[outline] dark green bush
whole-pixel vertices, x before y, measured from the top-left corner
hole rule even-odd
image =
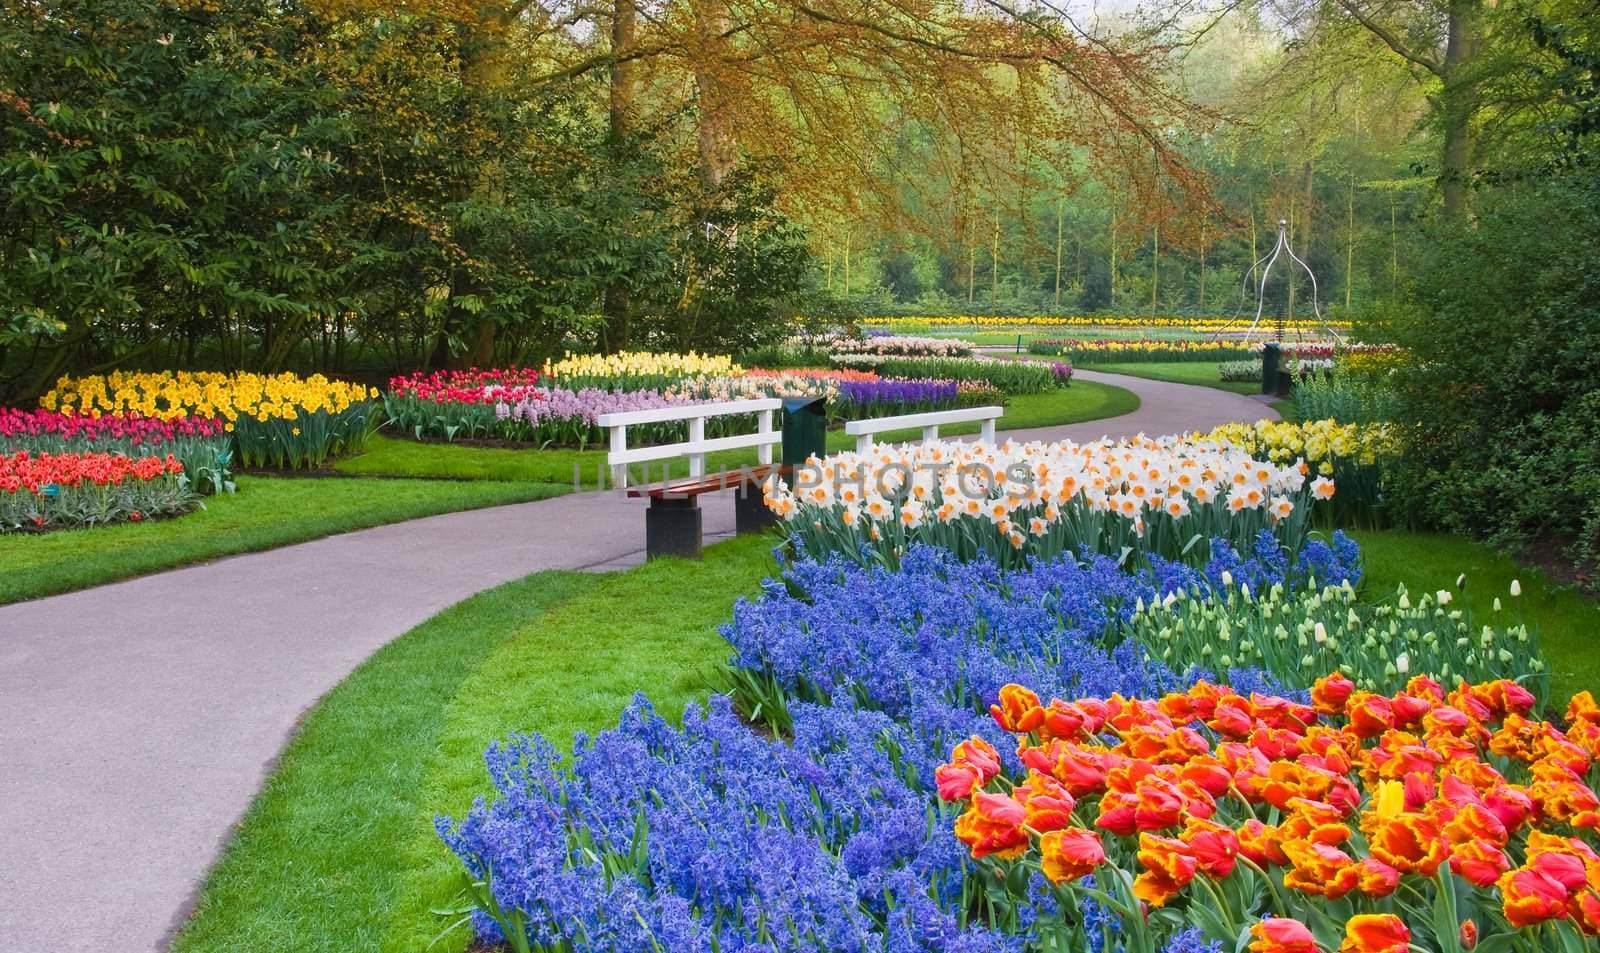
[[[1399,421],[1408,428],[1411,446],[1395,474],[1395,512],[1410,513],[1426,525],[1508,541],[1542,537],[1566,540],[1575,561],[1592,560],[1600,549],[1600,262],[1600,178],[1574,175],[1527,181],[1480,195],[1475,226],[1439,228],[1428,246],[1413,306],[1389,320],[1389,333],[1409,351],[1409,364],[1396,374]]]

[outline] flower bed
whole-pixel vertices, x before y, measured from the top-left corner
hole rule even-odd
[[[479,804],[458,824],[440,818],[439,832],[471,873],[481,937],[527,950],[600,951],[752,949],[995,953],[1018,950],[1028,919],[988,920],[982,887],[937,809],[935,769],[952,743],[975,734],[1001,737],[984,711],[1005,679],[1023,671],[1083,691],[1151,691],[1158,684],[1128,649],[1114,657],[1099,646],[1098,634],[1118,605],[1158,592],[1105,560],[1084,568],[1068,558],[1021,573],[1003,573],[991,563],[961,563],[938,550],[920,549],[900,573],[843,563],[797,565],[758,602],[742,602],[726,633],[749,680],[776,683],[781,700],[761,713],[761,728],[780,727],[784,739],[773,740],[735,716],[737,703],[718,695],[706,713],[692,707],[676,729],[636,700],[617,729],[576,741],[569,761],[541,739],[517,737],[491,748],[486,758],[497,796]]]
[[[636,352],[622,352],[613,354],[569,355],[560,361],[546,362],[540,377],[550,386],[576,390],[590,388],[614,390],[662,389],[691,378],[736,376],[744,370],[729,357],[708,355]]]
[[[42,410],[28,411],[0,407],[0,452],[28,451],[32,454],[93,451],[135,457],[151,455],[177,457],[194,491],[206,495],[231,489],[230,472],[234,444],[221,420],[201,417],[176,417],[168,419],[130,415],[93,416]]]
[[[1303,695],[1246,668],[1220,672],[1232,688],[1216,687],[1193,659],[1164,666],[1131,638],[1149,606],[1230,587],[1230,577],[1295,590],[1286,550],[1268,537],[1246,556],[1227,547],[1202,571],[1160,561],[1131,574],[1110,558],[1045,560],[1014,571],[931,547],[913,546],[896,571],[842,559],[796,562],[755,601],[741,601],[723,634],[733,646],[732,698],[718,696],[675,728],[637,699],[616,730],[577,740],[570,761],[538,738],[514,737],[487,754],[496,796],[438,830],[468,869],[480,937],[543,953],[653,950],[1104,951],[1298,950],[1330,953],[1342,935],[1399,934],[1378,910],[1402,912],[1415,940],[1431,941],[1428,924],[1459,922],[1414,904],[1439,898],[1428,863],[1457,877],[1449,896],[1486,936],[1509,933],[1510,943],[1579,942],[1569,925],[1512,933],[1493,918],[1502,905],[1520,919],[1576,917],[1587,894],[1560,853],[1594,862],[1572,835],[1600,823],[1600,802],[1580,777],[1600,743],[1600,710],[1585,696],[1575,703],[1568,735],[1526,718],[1534,696],[1505,680],[1453,691],[1416,676],[1394,695],[1378,695],[1333,676]],[[1352,580],[1349,554],[1318,553],[1317,578],[1336,583]],[[1323,946],[1262,947],[1263,938],[1302,939],[1301,929]],[[1019,682],[1077,702],[1042,706]],[[1310,671],[1291,666],[1282,685],[1306,686]],[[934,807],[940,795],[966,809],[959,818]],[[1238,596],[1215,604],[1218,612],[1238,611]],[[1537,828],[1527,849],[1516,827]],[[1307,924],[1261,922],[1267,913]]]
[[[912,379],[935,379],[986,382],[1008,395],[1044,393],[1064,384],[1070,377],[1070,372],[1063,378],[1049,367],[1036,363],[1020,361],[1002,361],[979,358],[900,358],[869,355],[835,355],[832,359],[838,367],[874,370],[879,376]]]
[[[1459,680],[1478,682],[1520,677],[1541,698],[1546,677],[1535,634],[1519,622],[1498,630],[1488,625],[1477,627],[1468,612],[1452,608],[1454,592],[1424,593],[1414,601],[1402,587],[1394,603],[1361,603],[1349,581],[1291,592],[1278,582],[1264,587],[1241,579],[1236,586],[1230,575],[1225,585],[1178,590],[1162,600],[1138,606],[1125,630],[1155,658],[1170,666],[1191,660],[1226,671],[1235,668],[1261,669],[1288,684],[1294,684],[1307,672],[1335,672],[1368,690],[1399,692],[1419,673],[1452,684]]]
[[[938,443],[839,454],[801,472],[768,494],[768,506],[783,519],[788,539],[797,551],[821,559],[834,552],[893,564],[910,543],[921,542],[940,546],[969,559],[983,553],[1007,566],[1082,550],[1118,556],[1153,554],[1198,565],[1212,558],[1208,540],[1219,538],[1244,549],[1265,529],[1297,555],[1306,535],[1313,500],[1333,498],[1334,483],[1324,478],[1309,481],[1301,467],[1257,460],[1245,451],[1215,442],[1164,438],[1082,444],[988,444]]]
[[[393,378],[384,398],[388,425],[417,438],[434,437],[448,440],[488,438],[553,446],[585,448],[605,439],[595,420],[601,414],[698,403],[732,401],[770,397],[836,398],[842,383],[867,385],[879,380],[871,372],[827,370],[745,371],[734,377],[689,377],[660,388],[625,389],[607,386],[575,389],[543,386],[531,368],[482,371],[454,372]],[[629,427],[630,438],[639,445],[686,440],[688,426],[681,421]],[[750,431],[754,417],[724,417],[706,419],[706,434],[711,437]]]
[[[139,373],[115,372],[109,375],[62,379],[40,402],[44,409],[90,416],[111,414],[171,420],[182,417],[219,418],[234,437],[240,463],[247,467],[313,468],[322,466],[333,455],[360,449],[376,424],[373,400],[377,392],[356,384],[331,381],[318,374],[305,379],[292,374],[264,375],[247,373],[185,372]]]
[[[183,474],[183,464],[174,456],[147,455],[135,458],[118,453],[75,452],[34,454],[24,450],[0,457],[0,531],[64,528],[141,520],[185,512],[197,504],[199,498]]]
[[[1282,465],[1303,459],[1321,476],[1331,478],[1340,489],[1326,513],[1331,526],[1378,525],[1387,520],[1382,508],[1382,484],[1384,464],[1401,451],[1398,434],[1390,425],[1342,425],[1331,420],[1308,420],[1300,423],[1261,420],[1252,425],[1238,423],[1222,425],[1200,439],[1241,449],[1258,459]]]
[[[971,356],[974,346],[969,342],[952,339],[873,333],[864,338],[853,338],[842,335],[832,335],[813,344],[835,355],[864,355],[910,357],[931,357],[946,358]]]
[[[1047,703],[1019,684],[1006,686],[992,715],[1015,739],[1020,771],[982,736],[961,742],[938,772],[941,796],[966,807],[952,828],[969,849],[993,904],[1034,907],[1042,880],[1060,900],[1053,920],[1066,949],[1087,949],[1094,931],[1130,950],[1149,950],[1186,928],[1232,950],[1248,944],[1252,953],[1394,953],[1471,950],[1532,951],[1589,949],[1600,932],[1600,856],[1590,844],[1600,820],[1600,800],[1585,779],[1600,748],[1600,710],[1587,692],[1572,700],[1566,729],[1528,717],[1535,698],[1512,681],[1445,687],[1420,676],[1392,695],[1369,692],[1332,676],[1316,683],[1311,707],[1289,698],[1239,694],[1204,683],[1157,698],[1088,697]]]
[[[1203,362],[1233,360],[1247,358],[1253,351],[1244,343],[1184,340],[1138,339],[1041,339],[1028,344],[1030,354],[1067,357],[1077,365],[1128,362]]]
[[[857,320],[860,325],[875,328],[969,328],[985,330],[1013,330],[1075,328],[1175,329],[1204,333],[1232,332],[1243,333],[1249,326],[1248,322],[1235,318],[1170,316],[1079,315],[946,315],[902,316],[863,316]],[[1286,328],[1300,332],[1318,333],[1326,329],[1340,330],[1351,328],[1351,321],[1344,319],[1314,318],[1296,318],[1285,322]]]
[[[958,382],[952,380],[878,379],[869,381],[855,381],[842,383],[832,409],[842,418],[855,419],[946,409],[958,406],[959,394]]]

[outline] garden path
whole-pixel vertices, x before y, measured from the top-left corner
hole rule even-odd
[[[643,505],[608,493],[580,493],[543,501],[418,519],[0,608],[0,921],[0,950],[149,950],[166,948],[202,881],[304,710],[378,648],[441,610],[479,591],[544,569],[617,569],[640,560]],[[1082,371],[1080,377],[1126,387],[1142,397],[1139,411],[1113,419],[1012,433],[1026,440],[1174,433],[1273,415],[1263,402],[1218,390]],[[705,500],[707,535],[732,531],[732,500]]]

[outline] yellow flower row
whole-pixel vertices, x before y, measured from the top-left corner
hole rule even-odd
[[[193,416],[222,419],[231,423],[243,417],[262,422],[274,419],[289,419],[321,411],[336,415],[358,403],[378,396],[378,392],[362,385],[330,380],[318,374],[305,379],[291,373],[268,375],[249,373],[189,372],[120,372],[76,378],[64,377],[40,401],[42,409],[93,416],[132,414],[164,419]]]
[[[938,315],[934,316],[864,316],[859,319],[859,324],[884,327],[911,326],[921,327],[934,326],[1012,328],[1110,327],[1125,328],[1177,328],[1206,333],[1225,330],[1245,331],[1249,325],[1248,320],[1207,317],[1165,316],[1112,316],[1090,315],[1042,316],[967,315],[963,316]],[[1349,328],[1352,322],[1346,320],[1322,318],[1298,318],[1283,322],[1291,329]]]
[[[1366,425],[1340,424],[1330,419],[1300,423],[1260,420],[1253,424],[1233,423],[1222,425],[1205,435],[1205,439],[1223,442],[1244,450],[1252,455],[1283,463],[1299,458],[1317,466],[1322,473],[1330,472],[1334,458],[1354,460],[1365,465],[1372,465],[1378,458],[1399,452],[1399,441],[1394,429],[1385,424]]]
[[[701,355],[691,351],[686,354],[635,352],[623,352],[611,354],[577,355],[568,354],[559,362],[546,362],[541,377],[558,379],[589,378],[682,377],[708,375],[736,375],[744,370],[728,356]]]

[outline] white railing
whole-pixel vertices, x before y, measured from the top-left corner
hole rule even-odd
[[[940,426],[977,421],[981,421],[980,439],[987,443],[995,442],[996,422],[1003,414],[1004,407],[988,406],[944,411],[928,412],[850,421],[845,426],[846,433],[857,438],[856,452],[864,452],[872,447],[875,434],[901,429],[921,427],[923,442],[938,440]]]
[[[609,449],[607,460],[615,489],[627,486],[627,465],[688,456],[691,477],[705,476],[705,454],[722,450],[757,447],[760,464],[771,464],[773,445],[781,442],[783,435],[773,429],[774,413],[784,403],[778,397],[709,403],[603,414],[596,417],[596,424],[609,432]],[[628,449],[626,431],[632,425],[679,421],[688,421],[690,437],[686,442]],[[758,428],[756,433],[705,439],[705,418],[757,413]]]

